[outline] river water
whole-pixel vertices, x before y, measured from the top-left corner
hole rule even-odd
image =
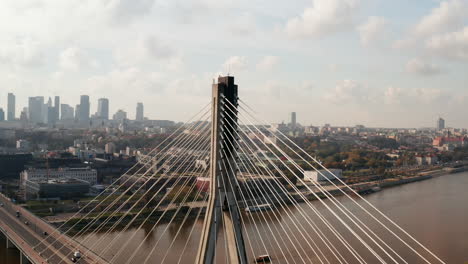
[[[380,192],[365,196],[367,200],[377,207],[447,263],[468,263],[468,173],[459,173],[385,189]],[[326,258],[332,263],[338,263],[320,242],[311,230],[299,233],[300,225],[305,223],[304,213],[313,214],[307,204],[301,204],[299,209],[291,206],[287,209],[280,210],[278,214],[255,215],[256,226],[245,216],[245,227],[249,236],[247,244],[249,258],[253,260],[252,249],[256,255],[267,253],[273,257],[273,263],[298,263],[307,262],[320,263],[319,259],[313,257],[312,249],[306,246],[307,238],[312,238],[324,254],[322,260]],[[179,263],[192,263],[197,249],[202,222],[189,221],[179,232],[179,225],[169,225],[163,224],[151,231],[149,226],[139,230],[129,230],[118,237],[116,233],[103,237],[102,233],[88,237],[87,246],[102,237],[102,242],[94,247],[97,252],[108,246],[113,239],[118,240],[105,257],[110,260],[116,255],[114,263],[126,263],[130,256],[136,255],[130,263],[144,263],[147,256],[151,253],[148,263],[160,263],[175,235],[180,232],[164,263]],[[393,237],[354,205],[352,201],[343,196],[337,199],[344,204],[370,227],[389,244],[409,263],[425,263]],[[327,228],[314,216],[310,217],[350,263],[358,262],[331,233],[327,233]],[[13,264],[19,263],[14,251],[6,249],[2,246],[0,250],[0,263]],[[330,200],[323,204],[318,201],[312,203],[327,219],[332,218],[325,206],[331,206]],[[220,242],[215,263],[224,263],[224,246]],[[364,246],[355,239],[351,244],[359,252]],[[289,242],[297,240],[304,246],[298,249]],[[146,235],[148,238],[142,244],[141,250],[133,254]],[[344,237],[352,241],[352,235],[342,232]],[[195,224],[194,234],[189,239],[189,234]],[[184,255],[180,256],[186,243],[188,245]],[[366,259],[371,256],[362,252],[361,256]],[[433,261],[428,254],[423,254],[428,260]],[[125,250],[118,250],[127,242]],[[335,225],[340,226],[338,221],[330,221]],[[222,231],[218,240],[223,241]],[[367,263],[379,263],[376,259]],[[290,219],[300,219],[296,223]],[[344,230],[338,227],[338,232]],[[358,233],[364,238],[364,233]],[[261,234],[261,239],[255,234]]]

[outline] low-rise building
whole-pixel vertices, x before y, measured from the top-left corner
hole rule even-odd
[[[435,155],[418,155],[414,158],[416,158],[416,162],[419,166],[424,165],[433,165],[437,164],[438,160],[438,157]]]
[[[331,180],[335,180],[338,178],[342,179],[343,177],[342,170],[340,169],[331,169],[327,170],[309,171],[304,171],[304,179],[305,181],[316,182],[321,182]]]
[[[20,182],[24,185],[26,181],[39,182],[55,179],[61,180],[66,179],[76,179],[88,182],[91,186],[97,184],[97,171],[88,167],[82,168],[69,168],[47,169],[42,169],[30,168],[20,173]]]
[[[26,140],[21,139],[16,141],[16,147],[18,151],[21,151],[26,152],[31,150],[31,146],[30,142]]]
[[[25,185],[26,199],[41,198],[53,198],[68,199],[76,197],[80,197],[88,193],[90,189],[90,184],[86,181],[75,179],[52,179],[54,180],[36,181],[26,180]]]

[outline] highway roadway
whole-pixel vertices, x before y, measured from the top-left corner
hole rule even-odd
[[[32,215],[24,209],[11,203],[8,199],[0,195],[0,221],[4,223],[25,241],[29,245],[20,249],[24,251],[33,249],[37,252],[41,253],[40,256],[46,260],[46,263],[56,264],[65,263],[73,263],[71,259],[76,247],[80,247],[81,254],[85,252],[84,248],[68,237],[62,236],[59,241],[55,241],[55,238],[59,237],[59,232],[53,232],[53,228],[40,219]],[[91,253],[89,256],[83,256],[77,263],[83,264],[98,263],[107,263]],[[18,218],[15,212],[20,211],[20,215]],[[48,235],[44,235],[44,231],[48,233]],[[28,251],[24,253],[28,256]]]

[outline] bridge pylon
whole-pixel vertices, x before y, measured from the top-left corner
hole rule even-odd
[[[210,196],[208,202],[200,244],[196,259],[196,264],[212,264],[215,256],[218,232],[222,225],[225,229],[228,257],[229,263],[236,264],[247,264],[247,257],[243,235],[240,213],[236,199],[239,195],[239,191],[236,177],[237,169],[235,165],[237,160],[236,153],[237,140],[234,136],[238,126],[237,118],[238,92],[238,88],[234,81],[234,77],[230,76],[218,77],[218,83],[214,83],[212,87],[212,115],[211,148],[210,187]]]

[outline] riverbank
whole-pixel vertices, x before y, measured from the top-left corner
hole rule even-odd
[[[177,207],[167,208],[164,207],[151,213],[152,210],[148,209],[138,214],[138,210],[126,214],[125,219],[120,220],[124,213],[117,213],[109,218],[110,214],[104,214],[96,221],[95,216],[80,220],[78,218],[68,219],[65,226],[61,225],[65,223],[65,220],[55,221],[51,224],[67,229],[73,227],[71,233],[87,228],[91,231],[95,229],[103,227],[103,231],[109,227],[114,226],[118,229],[124,228],[130,221],[133,221],[132,226],[138,226],[146,220],[150,223],[155,222],[151,219],[157,219],[161,218],[160,223],[169,222],[173,217],[177,219],[184,216],[190,208],[190,218],[196,216],[199,210],[203,210],[200,214],[204,214],[204,205],[197,201],[196,204],[191,204],[187,206],[183,206],[177,211]],[[348,185],[353,190],[362,195],[370,194],[388,188],[410,183],[422,181],[436,177],[466,171],[468,171],[468,166],[457,168],[445,168],[421,172],[414,176],[401,176],[394,178],[390,178],[378,181],[359,183]],[[287,195],[282,195],[280,202],[273,196],[255,201],[249,201],[249,204],[261,204],[270,203],[280,207],[279,203],[287,204],[291,204],[291,199],[299,203],[304,203],[303,197],[311,201],[319,199],[327,199],[326,195],[320,189],[309,183],[307,187],[303,186],[299,186],[301,193],[291,192]],[[345,193],[353,195],[354,193],[347,187],[343,185],[324,185],[323,188],[330,194],[334,196],[341,196]],[[101,227],[103,221],[108,222]],[[132,219],[137,215],[136,219]],[[245,207],[245,204],[240,207]]]
[[[362,195],[369,194],[380,191],[384,189],[415,182],[427,180],[436,177],[468,171],[468,165],[456,168],[444,168],[420,172],[414,176],[405,176],[403,175],[398,177],[385,179],[384,180],[358,183],[347,185],[354,191]],[[307,197],[308,200],[318,200],[317,196],[322,199],[326,197],[321,190],[316,187],[313,183],[309,183],[307,188],[300,193],[302,194],[291,193],[291,196],[298,202],[303,202],[303,196]],[[324,185],[323,188],[333,196],[340,196],[345,194],[343,193],[354,194],[351,190],[343,185]]]

